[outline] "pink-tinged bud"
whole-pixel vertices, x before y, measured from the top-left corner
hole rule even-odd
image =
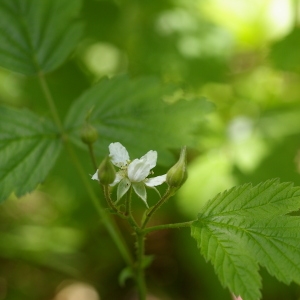
[[[82,129],[81,132],[81,140],[86,144],[93,144],[98,138],[98,133],[96,129],[91,125],[88,123],[86,123]]]
[[[187,165],[186,150],[186,146],[181,149],[180,157],[178,161],[167,173],[166,181],[169,186],[169,187],[173,188],[178,189],[183,185],[186,180],[188,176],[187,171]]]
[[[100,183],[104,185],[108,185],[114,182],[116,176],[116,172],[114,167],[112,163],[111,162],[109,157],[106,157],[101,163],[99,167],[97,172]]]

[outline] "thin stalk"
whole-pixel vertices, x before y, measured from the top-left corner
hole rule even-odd
[[[130,188],[126,194],[125,205],[125,216],[127,216],[127,219],[130,225],[134,228],[139,228],[139,227],[132,214],[131,208],[132,192],[132,187],[130,187]]]
[[[143,262],[145,247],[145,237],[144,233],[140,232],[141,233],[136,233],[136,237],[137,257],[137,266],[135,276],[136,274],[136,280],[138,287],[139,300],[146,300],[147,287],[146,286],[144,270]]]
[[[150,227],[147,228],[142,230],[142,231],[145,235],[151,232],[159,230],[168,229],[177,228],[190,227],[191,225],[194,221],[189,221],[187,222],[177,223],[171,224],[167,224],[161,225]]]
[[[120,213],[116,206],[114,204],[111,198],[109,190],[109,186],[107,185],[102,185],[105,198],[109,207],[119,215]]]
[[[147,213],[144,221],[141,227],[141,229],[144,229],[147,224],[151,218],[152,216],[168,199],[169,198],[173,195],[170,188],[168,188],[166,192],[162,197],[150,211],[151,212]]]
[[[92,164],[95,170],[99,169],[98,168],[98,167],[95,154],[94,151],[93,145],[92,144],[88,144],[89,153],[91,158]]]
[[[126,244],[118,230],[116,226],[113,222],[110,217],[102,207],[98,200],[97,196],[95,195],[94,191],[91,187],[90,183],[87,178],[86,174],[72,146],[67,139],[64,139],[65,143],[64,144],[67,151],[72,161],[78,172],[90,198],[93,204],[103,223],[119,250],[123,258],[128,265],[133,269],[133,259],[128,249]],[[43,74],[39,72],[39,81],[44,94],[51,112],[54,121],[60,132],[64,134],[64,129],[61,122],[56,108],[55,103],[51,94],[48,86]]]

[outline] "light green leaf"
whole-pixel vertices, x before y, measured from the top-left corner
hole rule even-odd
[[[172,105],[165,103],[162,99],[164,95],[170,93],[170,88],[162,86],[160,82],[153,78],[144,78],[132,80],[125,76],[121,76],[110,79],[104,79],[81,96],[74,104],[69,112],[65,121],[65,127],[69,130],[73,140],[76,144],[81,145],[80,134],[80,130],[83,124],[87,113],[93,107],[93,111],[90,117],[91,124],[98,130],[99,138],[95,145],[97,154],[103,156],[108,152],[108,145],[112,142],[121,142],[128,150],[132,158],[140,157],[150,150],[157,150],[159,163],[167,165],[173,162],[173,156],[168,149],[178,148],[184,145],[193,145],[195,142],[194,130],[198,129],[200,123],[203,119],[203,115],[211,109],[211,104],[202,99],[197,99],[189,101],[181,100]]]
[[[300,187],[293,187],[293,183],[279,183],[279,179],[272,179],[253,187],[250,183],[241,186],[235,187],[229,190],[219,194],[211,201],[208,202],[202,210],[203,212],[203,217],[219,214],[219,216],[231,215],[238,216],[236,215],[258,218],[270,217],[278,215],[282,215],[297,210],[300,206]]]
[[[6,199],[13,191],[17,196],[21,196],[28,192],[31,192],[37,185],[45,180],[45,178],[54,164],[61,148],[61,143],[58,138],[58,134],[54,126],[50,121],[41,119],[32,113],[26,110],[17,110],[2,106],[0,106],[0,198],[0,202]]]
[[[73,50],[78,42],[83,30],[83,25],[76,20],[81,4],[81,0],[21,0],[0,0],[0,65],[8,69],[27,75],[34,75],[40,72],[49,72],[53,70],[63,63]]]
[[[193,237],[197,240],[197,244],[206,260],[211,261],[221,282],[224,287],[228,287],[237,296],[242,296],[243,300],[255,299],[259,299],[260,295],[261,279],[258,272],[258,264],[248,252],[245,244],[240,242],[237,236],[233,234],[229,234],[226,230],[221,227],[214,227],[200,220],[194,222],[191,229]]]
[[[196,240],[202,254],[207,261],[211,261],[222,284],[230,289],[234,294],[239,295],[245,300],[254,300],[259,299],[260,280],[257,264],[266,268],[270,274],[287,284],[294,281],[300,285],[300,218],[284,214],[300,209],[300,187],[295,187],[290,183],[280,183],[276,178],[253,187],[249,184],[233,188],[218,195],[204,206],[197,219],[192,226],[192,235]]]

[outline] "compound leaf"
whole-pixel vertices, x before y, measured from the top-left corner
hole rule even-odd
[[[8,69],[27,75],[34,75],[40,72],[50,72],[59,66],[68,56],[77,44],[82,33],[83,25],[74,19],[78,14],[81,4],[81,0],[1,0],[0,3],[0,65]]]
[[[50,121],[41,119],[32,113],[26,110],[17,110],[0,105],[0,198],[0,202],[6,199],[13,191],[17,196],[21,196],[33,190],[39,183],[43,182],[57,158],[61,148],[61,143],[54,125]]]
[[[171,91],[171,88],[162,86],[160,82],[153,78],[143,78],[132,80],[125,76],[121,76],[111,79],[104,79],[81,96],[73,105],[69,112],[65,121],[65,128],[69,131],[73,141],[78,145],[83,145],[79,138],[81,129],[85,121],[87,113],[93,108],[90,118],[90,122],[97,130],[99,134],[99,139],[95,144],[96,152],[100,154],[104,157],[107,153],[108,149],[108,145],[112,142],[121,142],[129,151],[132,158],[141,156],[151,149],[158,151],[159,155],[158,159],[161,164],[168,164],[172,163],[173,155],[166,149],[177,148],[183,145],[191,145],[195,139],[193,133],[203,119],[203,115],[211,109],[211,104],[202,99],[195,99],[190,101],[180,100],[173,104],[168,104],[161,99]]]
[[[253,187],[249,184],[236,187],[219,194],[204,206],[198,216],[198,220],[192,224],[192,235],[196,240],[202,254],[207,261],[211,261],[222,284],[230,289],[235,295],[239,295],[245,300],[255,300],[260,298],[259,290],[261,286],[258,271],[258,265],[265,267],[269,273],[281,281],[287,284],[293,281],[300,284],[300,217],[285,215],[300,208],[300,188],[290,183],[280,183],[278,179],[272,179]]]

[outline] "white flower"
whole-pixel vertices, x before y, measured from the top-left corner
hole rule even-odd
[[[116,166],[120,168],[116,175],[115,181],[110,185],[113,186],[119,183],[117,194],[117,201],[119,201],[122,197],[129,189],[132,186],[135,192],[145,203],[148,208],[147,199],[147,195],[145,185],[152,188],[161,184],[166,181],[166,174],[157,177],[147,178],[151,171],[156,165],[157,157],[157,152],[152,150],[151,150],[139,159],[135,159],[132,161],[130,161],[129,155],[126,149],[123,145],[118,142],[114,143],[110,143],[109,147],[111,162]],[[97,171],[91,178],[98,181]]]

